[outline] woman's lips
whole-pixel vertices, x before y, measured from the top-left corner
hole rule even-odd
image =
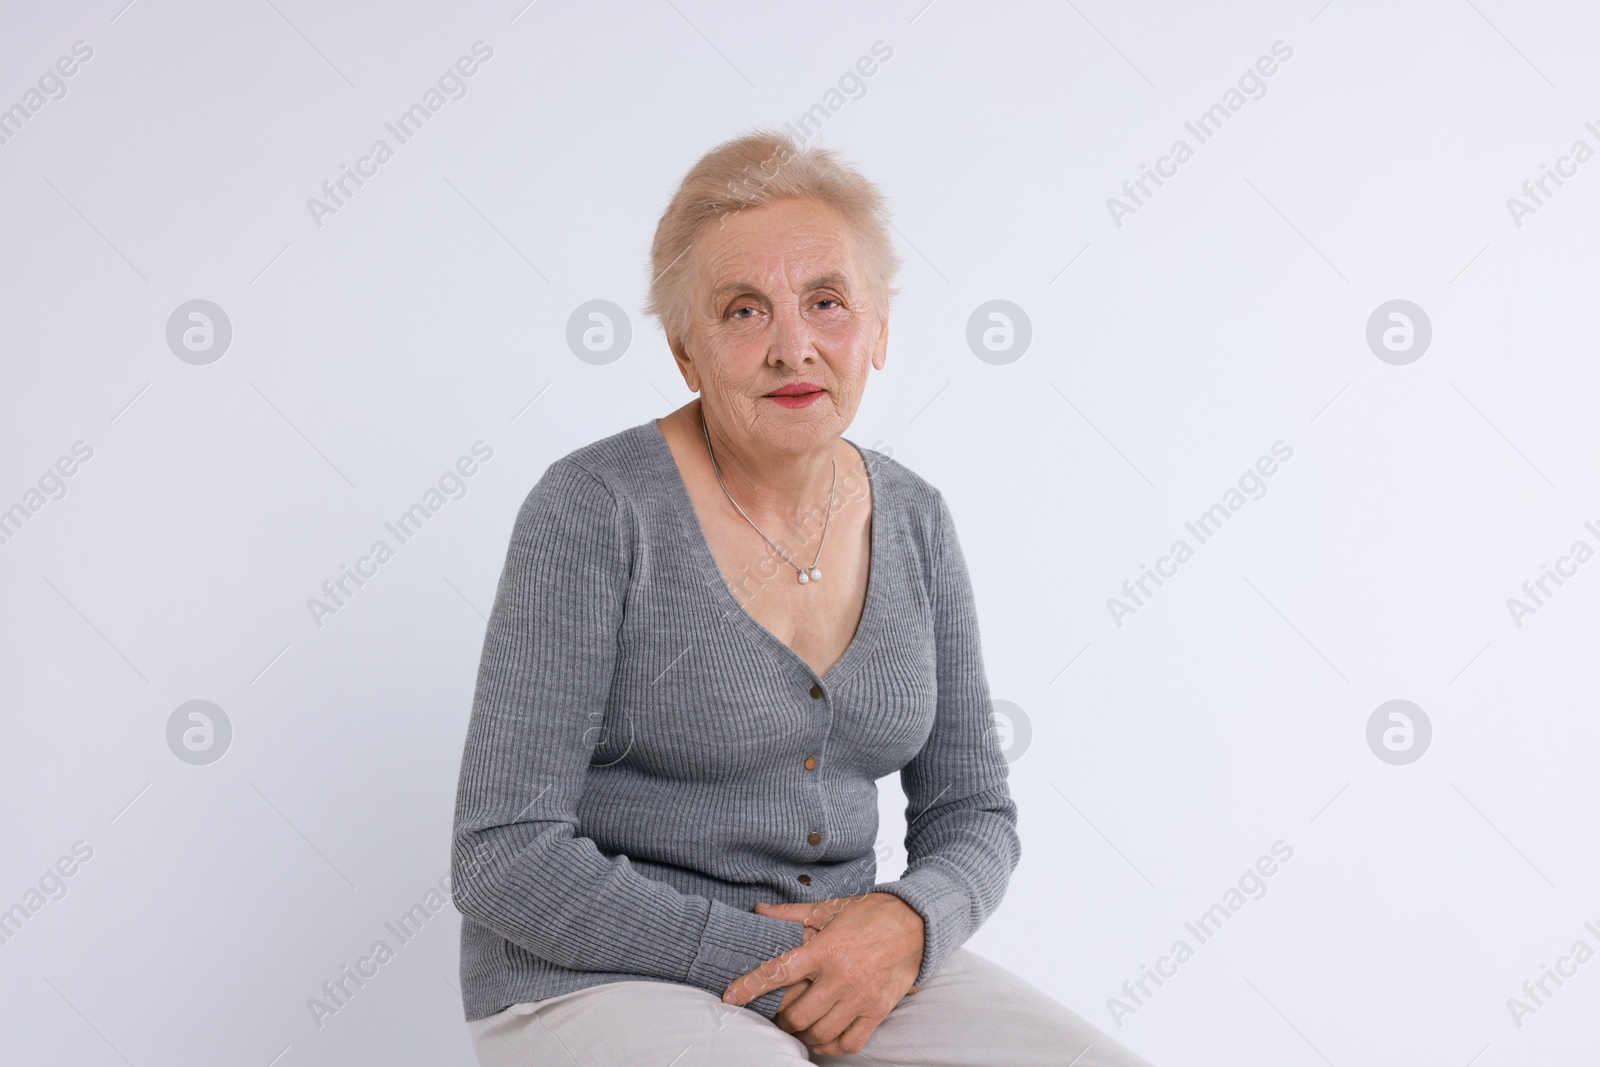
[[[766,396],[767,398],[787,408],[804,408],[815,402],[825,391],[809,382],[801,382],[786,386]]]
[[[782,395],[771,395],[767,398],[785,407],[793,409],[808,407],[824,394],[820,389],[816,391],[802,394]]]

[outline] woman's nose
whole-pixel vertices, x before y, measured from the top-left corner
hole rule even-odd
[[[769,360],[794,365],[801,364],[814,356],[815,348],[810,325],[796,307],[777,309],[774,318],[774,330],[769,351]]]

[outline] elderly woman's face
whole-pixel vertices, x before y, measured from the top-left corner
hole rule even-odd
[[[845,220],[827,205],[811,200],[785,200],[739,211],[706,228],[694,248],[696,278],[692,289],[688,337],[675,339],[673,350],[690,388],[702,392],[702,403],[725,430],[748,435],[752,442],[788,452],[820,447],[844,431],[854,417],[871,367],[882,370],[885,361],[888,323],[872,304]],[[798,385],[804,392],[787,397]]]

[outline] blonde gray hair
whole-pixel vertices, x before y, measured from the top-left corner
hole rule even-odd
[[[651,275],[645,311],[658,319],[669,338],[684,338],[689,328],[691,291],[694,282],[691,250],[707,225],[740,210],[782,200],[813,198],[841,214],[852,234],[854,252],[864,274],[863,283],[877,313],[887,318],[891,301],[900,292],[892,284],[901,263],[889,235],[890,225],[886,200],[877,187],[831,149],[815,146],[801,148],[786,132],[759,129],[722,143],[705,154],[687,173],[659,221],[651,248]]]

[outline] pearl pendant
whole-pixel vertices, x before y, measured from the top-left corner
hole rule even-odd
[[[797,572],[799,584],[807,584],[811,579],[805,570],[798,570]]]
[[[820,581],[822,577],[822,573],[819,568],[813,566],[809,572],[810,581]]]

